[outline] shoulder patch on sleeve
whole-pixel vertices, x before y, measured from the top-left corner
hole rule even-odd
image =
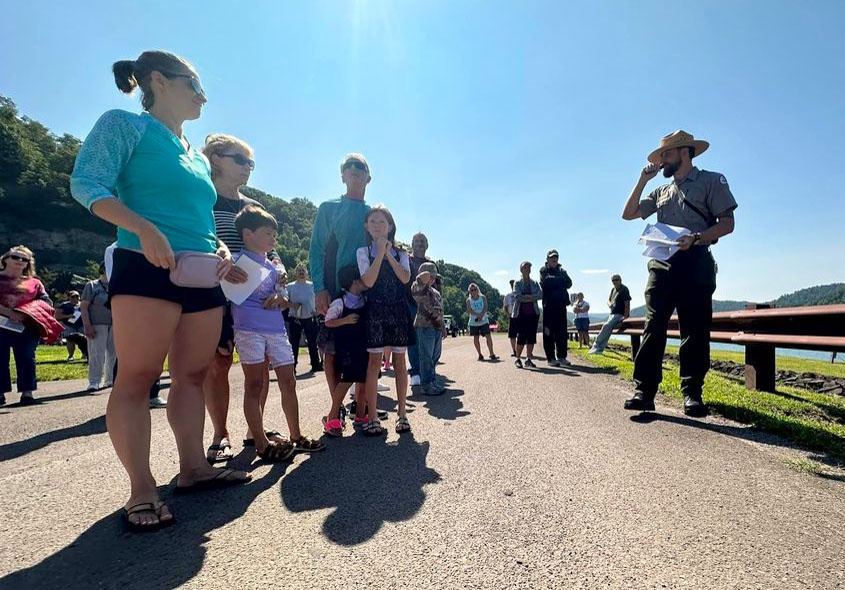
[[[721,175],[720,176],[719,180],[721,184],[727,185],[728,183],[725,177],[726,176]]]

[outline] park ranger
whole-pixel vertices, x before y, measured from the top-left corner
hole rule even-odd
[[[645,219],[656,212],[658,222],[689,229],[691,233],[679,239],[680,250],[667,261],[649,260],[649,276],[645,292],[646,322],[642,343],[635,359],[634,372],[635,394],[625,402],[625,409],[643,411],[654,410],[654,398],[662,378],[662,365],[670,316],[677,309],[681,339],[680,354],[680,372],[685,414],[700,417],[708,414],[702,399],[703,380],[709,368],[709,335],[712,313],[712,297],[716,284],[716,265],[709,246],[734,230],[734,209],[738,206],[723,174],[697,169],[691,161],[710,147],[708,142],[696,139],[689,133],[679,130],[662,138],[658,148],[651,153],[637,183],[627,200],[622,215],[624,220]],[[642,197],[645,186],[662,168],[664,176],[673,180]]]

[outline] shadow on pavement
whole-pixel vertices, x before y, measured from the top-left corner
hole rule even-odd
[[[52,431],[35,436],[29,439],[24,440],[0,446],[0,462],[11,460],[40,449],[56,442],[73,438],[96,435],[106,433],[106,423],[105,414],[77,425]]]
[[[420,394],[411,394],[408,399],[415,403],[415,409],[421,406],[432,416],[444,420],[454,420],[468,415],[472,413],[464,409],[463,403],[460,397],[464,395],[464,390],[458,389],[447,388],[442,395],[434,396],[428,396]]]
[[[366,542],[375,535],[386,521],[397,522],[410,519],[421,509],[426,497],[423,486],[438,482],[441,478],[436,471],[426,466],[429,442],[416,443],[412,432],[401,436],[398,442],[385,443],[383,438],[370,438],[357,434],[327,441],[329,448],[320,461],[306,461],[283,480],[281,488],[281,500],[290,511],[295,513],[330,508],[334,509],[323,522],[323,532],[330,541],[339,545],[351,546]]]
[[[72,590],[142,588],[146,590],[169,590],[187,584],[202,568],[206,553],[204,545],[209,539],[208,534],[242,516],[258,495],[274,486],[290,464],[275,464],[265,476],[242,486],[182,496],[168,496],[164,486],[159,489],[177,519],[172,526],[153,533],[124,533],[119,510],[98,521],[66,547],[35,565],[0,578],[0,589],[57,588]]]
[[[704,419],[699,419],[653,412],[635,413],[628,418],[632,421],[641,424],[648,424],[656,422],[663,422],[701,429],[745,440],[781,447],[795,449],[801,446],[775,434],[763,431],[752,426],[741,427],[709,422]],[[817,453],[810,457],[815,461],[831,467],[842,468],[843,462],[832,455]],[[776,420],[772,417],[749,411],[748,415],[751,422],[756,417],[770,421]],[[815,435],[832,437],[836,436],[821,430],[814,430]],[[838,475],[829,474],[825,477],[829,479],[841,480],[845,479]],[[711,405],[711,409],[718,410],[718,406]],[[784,428],[790,426],[784,422]],[[822,478],[822,474],[814,474]]]
[[[614,375],[618,374],[618,370],[614,368],[607,368],[597,367],[585,365],[577,365],[573,363],[573,364],[567,367],[568,370],[586,374],[599,374]]]

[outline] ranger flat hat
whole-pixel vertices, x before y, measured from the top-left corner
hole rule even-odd
[[[691,147],[695,148],[695,157],[707,150],[710,144],[707,141],[694,139],[693,135],[682,130],[678,130],[663,137],[660,141],[659,147],[648,155],[647,160],[651,163],[656,164],[660,164],[660,156],[665,150],[683,147]]]

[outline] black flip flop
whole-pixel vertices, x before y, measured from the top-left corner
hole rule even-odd
[[[123,508],[121,515],[125,529],[129,532],[137,533],[154,532],[173,524],[174,518],[166,520],[161,520],[160,510],[166,504],[160,500],[155,503],[140,503],[127,508]],[[134,523],[130,520],[130,516],[142,512],[154,512],[159,519],[159,523],[144,525]]]
[[[228,440],[224,439],[220,444],[210,445],[207,450],[206,458],[209,464],[213,464],[223,462],[227,462],[235,457],[231,451],[232,447]],[[216,456],[218,452],[226,450],[224,449],[229,449],[230,453],[221,457]],[[215,453],[215,457],[214,458],[207,456],[211,453]]]
[[[232,469],[223,469],[213,477],[208,479],[198,481],[188,486],[182,486],[176,485],[174,493],[183,494],[206,491],[245,484],[251,480],[251,477],[246,479],[225,479],[230,475],[236,471]]]

